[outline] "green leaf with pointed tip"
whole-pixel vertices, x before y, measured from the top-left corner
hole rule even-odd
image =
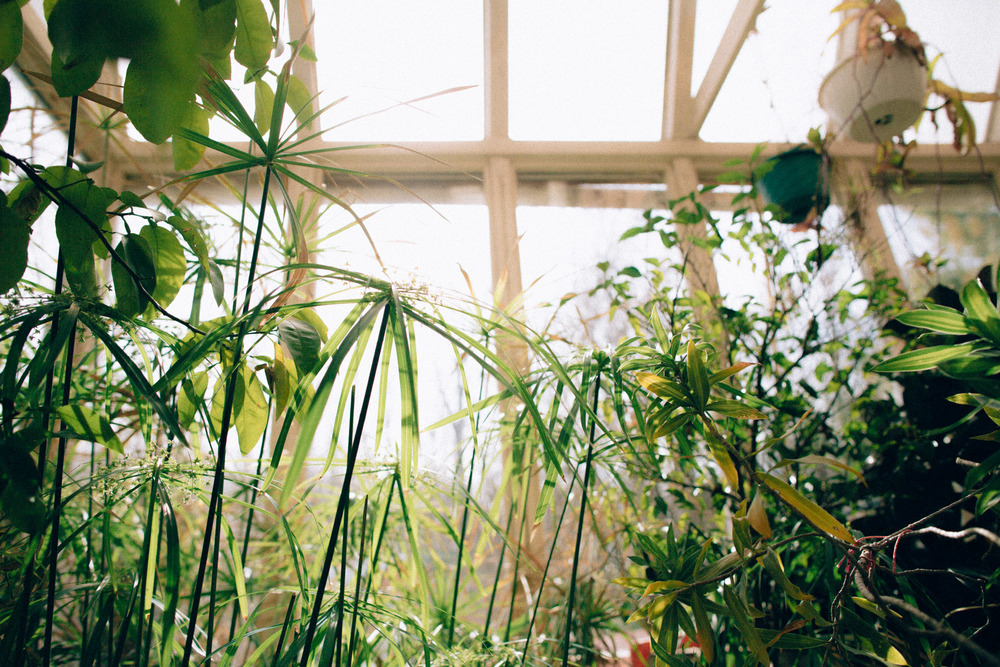
[[[261,0],[236,0],[237,27],[234,54],[237,61],[252,72],[265,67],[269,61],[274,42],[271,27],[266,10]]]
[[[706,602],[699,593],[695,592],[691,600],[691,605],[695,623],[697,639],[703,656],[708,664],[712,663],[715,654],[714,641],[714,634],[705,608]]]
[[[734,619],[748,649],[761,665],[770,665],[768,654],[763,640],[750,617],[747,605],[729,585],[723,587],[723,594],[726,605],[732,614]]]
[[[191,250],[197,258],[203,270],[207,271],[209,266],[209,261],[207,247],[204,237],[196,224],[177,215],[172,215],[167,219],[167,223],[176,229]]]
[[[140,234],[125,234],[121,244],[124,251],[120,254],[125,260],[134,275],[128,274],[131,279],[135,281],[135,285],[140,315],[149,303],[149,297],[154,294],[157,283],[156,265],[152,249],[148,241]]]
[[[17,2],[9,1],[0,3],[0,71],[4,70],[14,63],[21,51],[23,40],[23,23],[20,4]]]
[[[709,379],[709,383],[713,385],[733,375],[738,373],[747,368],[756,365],[754,362],[739,362],[723,370],[714,373]]]
[[[0,265],[0,294],[4,294],[16,286],[26,270],[28,261],[28,247],[30,239],[31,227],[10,208],[6,206],[0,206],[0,245],[3,255]]]
[[[819,530],[845,542],[854,543],[854,537],[847,528],[825,510],[782,480],[766,473],[761,479],[762,483],[776,493],[783,502],[801,515],[812,525]]]
[[[140,231],[140,235],[148,244],[154,264],[155,286],[152,292],[152,297],[164,308],[170,305],[179,292],[183,284],[187,266],[183,248],[174,233],[167,227],[160,225],[148,225]]]
[[[758,562],[764,566],[778,585],[790,596],[799,601],[810,601],[814,599],[814,596],[804,592],[787,577],[782,563],[777,553],[773,549],[768,548],[764,555],[758,558]]]
[[[195,374],[183,381],[177,397],[178,420],[183,427],[189,428],[198,412],[199,407],[203,404],[208,386],[208,374],[202,371]]]
[[[737,468],[724,442],[720,441],[716,436],[710,432],[706,434],[710,450],[716,462],[722,470],[730,486],[734,491],[739,489],[739,478]]]
[[[238,395],[241,400],[234,404],[234,424],[238,434],[241,452],[245,455],[252,451],[260,440],[266,427],[268,415],[268,405],[262,386],[255,373],[249,368],[244,365],[240,369],[242,392],[242,397],[238,391]]]
[[[943,362],[970,354],[975,349],[973,342],[959,345],[943,345],[924,348],[904,353],[877,365],[870,370],[884,373],[893,372],[911,372],[931,369]]]
[[[641,371],[635,373],[636,379],[639,384],[649,391],[664,399],[679,401],[685,404],[692,404],[692,397],[685,387],[679,383],[649,372]]]
[[[210,282],[214,299],[217,305],[221,306],[225,298],[225,281],[220,267],[213,261],[209,261],[209,268],[208,275]]]
[[[710,384],[708,375],[700,352],[693,340],[689,340],[687,348],[687,380],[698,411],[704,411],[708,401]]]
[[[203,156],[206,149],[204,145],[193,141],[176,133],[171,141],[174,166],[175,171],[186,171],[195,167]],[[209,117],[205,109],[193,101],[189,101],[186,105],[179,126],[188,130],[207,136],[209,132]]]
[[[726,399],[722,399],[708,403],[706,410],[734,418],[748,420],[764,419],[767,417],[763,413],[739,401]]]
[[[135,282],[125,267],[117,261],[112,263],[111,271],[116,301],[116,308],[124,317],[131,318],[136,316],[144,309],[140,307],[140,298]],[[117,245],[116,250],[118,255],[124,257],[125,253],[124,240]]]
[[[314,113],[313,104],[313,97],[306,85],[299,77],[293,75],[289,76],[286,102],[288,106],[295,115],[299,123],[305,122]]]
[[[1000,315],[983,286],[977,280],[969,283],[963,288],[960,297],[966,312],[966,323],[972,329],[995,344],[1000,345]]]
[[[77,404],[60,406],[55,410],[65,426],[74,432],[79,439],[99,443],[120,454],[124,453],[123,445],[115,433],[109,421],[101,414],[86,406]]]
[[[60,203],[55,216],[56,232],[64,258],[67,281],[75,294],[94,298],[97,294],[97,281],[94,245],[99,242],[98,233],[91,224],[102,230],[108,228],[107,206],[115,199],[107,200],[110,195],[105,189],[94,186],[93,182],[77,170],[65,167],[50,167],[42,173],[43,179],[56,190],[65,203]]]
[[[313,372],[319,357],[319,352],[323,343],[320,334],[312,324],[302,319],[295,317],[288,317],[278,325],[278,334],[280,342],[288,349],[297,369],[304,373]]]
[[[945,310],[923,310],[911,311],[900,315],[895,319],[908,326],[926,329],[946,334],[963,335],[970,333],[970,330],[963,315],[957,311],[949,309]]]
[[[254,81],[254,122],[262,136],[266,136],[270,127],[271,122],[271,118],[274,102],[274,93],[269,84],[261,79]]]

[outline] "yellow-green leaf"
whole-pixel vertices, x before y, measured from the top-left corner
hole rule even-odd
[[[695,594],[692,598],[692,609],[695,622],[697,639],[703,656],[710,665],[714,658],[714,636],[710,622],[705,608],[705,604],[701,595]]]
[[[766,539],[770,539],[772,535],[772,530],[769,523],[763,499],[763,494],[758,491],[755,495],[748,511],[748,519],[751,527]]]
[[[270,24],[266,10],[261,0],[236,0],[237,20],[236,40],[234,50],[234,55],[237,61],[252,72],[260,69],[267,65],[273,45],[273,37]]]
[[[274,93],[269,84],[259,78],[255,81],[254,96],[255,103],[254,112],[254,122],[262,136],[266,136],[270,128],[274,99]]]
[[[708,402],[710,384],[708,375],[700,351],[693,340],[689,340],[687,348],[687,359],[688,383],[697,408],[703,412]]]
[[[782,501],[801,515],[812,525],[819,530],[845,542],[853,543],[855,537],[842,524],[825,510],[812,501],[808,499],[787,483],[769,474],[764,474],[761,481],[778,495]]]
[[[123,445],[115,433],[109,421],[102,415],[87,406],[77,404],[60,406],[55,410],[65,426],[71,430],[81,439],[101,444],[118,453],[124,453]]]
[[[739,488],[739,478],[737,469],[724,443],[718,439],[715,435],[709,432],[707,438],[710,450],[716,462],[722,470],[731,488],[735,490]]]
[[[709,379],[710,384],[715,384],[733,375],[738,373],[747,368],[756,365],[754,362],[739,362],[731,366],[715,373]]]
[[[688,403],[692,400],[690,395],[684,387],[679,383],[649,372],[641,371],[636,373],[636,379],[645,389],[662,398],[670,400],[674,400]]]

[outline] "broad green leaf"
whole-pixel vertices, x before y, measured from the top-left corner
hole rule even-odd
[[[902,323],[912,327],[923,328],[942,333],[957,335],[963,335],[971,333],[963,315],[956,310],[921,310],[906,312],[895,318]]]
[[[689,340],[687,348],[687,380],[698,411],[704,411],[708,402],[710,386],[709,379],[700,351],[693,340]]]
[[[303,374],[311,373],[315,368],[323,342],[320,334],[312,324],[301,318],[292,316],[285,319],[278,325],[278,332],[279,340],[288,350],[296,368]]]
[[[181,425],[187,428],[192,424],[199,408],[204,402],[209,380],[207,373],[201,371],[184,380],[181,384],[181,388],[178,394],[177,401],[178,419]]]
[[[275,343],[274,348],[274,358],[272,370],[273,376],[273,386],[272,391],[274,399],[274,410],[276,415],[282,415],[291,395],[292,389],[298,382],[298,376],[295,364],[291,359],[286,359],[283,350],[279,344]]]
[[[131,279],[135,281],[140,314],[145,309],[149,301],[149,297],[154,295],[157,284],[156,264],[152,249],[147,239],[140,234],[125,234],[121,244],[123,252],[119,254],[132,270],[132,274],[128,274]]]
[[[210,60],[229,58],[235,37],[236,27],[236,0],[217,0],[213,2],[204,2],[200,0],[181,0],[180,6],[193,14],[197,33],[199,54]]]
[[[646,580],[639,580],[647,583],[641,597],[655,594],[665,590],[675,593],[692,587],[690,583],[678,580],[672,580],[658,581],[650,583]]]
[[[43,172],[42,178],[58,192],[60,198],[70,205],[66,205],[60,200],[55,216],[56,232],[64,258],[67,281],[75,294],[94,298],[97,294],[96,264],[93,247],[99,242],[98,230],[108,230],[107,206],[118,197],[97,186],[79,171],[65,167],[50,167]]]
[[[819,530],[845,542],[854,543],[854,536],[844,526],[825,510],[809,499],[785,482],[769,474],[764,474],[760,480],[778,495],[782,501],[801,515],[812,525]]]
[[[214,299],[217,305],[221,306],[225,298],[225,280],[221,269],[216,262],[210,260],[208,275],[210,282]]]
[[[262,386],[255,373],[245,365],[240,366],[241,383],[243,390],[240,402],[234,405],[234,425],[237,430],[241,452],[245,455],[252,451],[260,440],[266,427],[268,415],[268,405]]]
[[[990,377],[1000,372],[1000,354],[993,352],[985,352],[979,351],[966,356],[945,361],[938,364],[938,369],[943,373],[951,377],[958,379],[976,380]]]
[[[23,24],[20,3],[10,1],[0,3],[0,72],[6,69],[14,63],[21,51],[23,40]]]
[[[705,409],[709,411],[738,419],[752,420],[759,419],[765,419],[766,417],[763,413],[739,401],[728,399],[720,399],[708,403]]]
[[[140,304],[140,296],[134,280],[126,268],[120,262],[114,261],[111,266],[111,271],[117,309],[124,317],[131,318],[136,316],[144,310],[145,298]],[[120,241],[116,248],[116,253],[122,257],[126,256],[124,241]]]
[[[879,364],[872,368],[872,371],[885,373],[894,372],[911,372],[932,369],[942,362],[969,354],[974,350],[974,343],[967,343],[958,345],[943,345],[930,347],[907,352]]]
[[[28,247],[30,239],[31,227],[10,208],[5,205],[0,205],[0,247],[3,253],[3,257],[0,261],[0,294],[4,294],[17,285],[26,270],[28,261]]]
[[[152,257],[155,265],[155,286],[152,293],[153,298],[164,308],[170,305],[179,292],[184,282],[184,278],[187,267],[183,248],[174,233],[167,227],[159,225],[149,225],[140,230],[140,236],[146,240],[152,253]]]
[[[46,528],[46,504],[41,493],[26,494],[17,484],[7,484],[0,495],[0,508],[2,508],[4,517],[18,530],[30,534],[36,533]]]
[[[683,403],[688,404],[692,402],[692,398],[685,388],[679,383],[649,372],[641,371],[635,373],[636,379],[639,384],[649,391],[665,399],[681,401]]]
[[[236,0],[236,12],[237,18],[236,37],[234,54],[237,62],[245,66],[251,73],[266,66],[269,60],[273,46],[273,39],[271,27],[266,10],[261,0]]]
[[[966,312],[966,324],[979,334],[995,344],[1000,345],[1000,315],[983,286],[977,280],[969,283],[963,288],[960,297]]]
[[[193,222],[185,219],[178,215],[173,215],[167,218],[167,223],[174,227],[185,241],[198,260],[203,270],[208,271],[209,266],[208,249],[204,238],[201,232]]]
[[[109,421],[101,414],[86,406],[77,404],[60,406],[56,410],[63,423],[81,439],[99,443],[120,454],[124,453],[123,445],[115,433]]]
[[[175,172],[187,171],[195,167],[204,155],[206,148],[203,144],[193,141],[179,133],[174,135],[171,144]],[[179,127],[207,136],[209,132],[209,117],[205,109],[192,100],[185,105],[183,114],[179,123]]]
[[[286,102],[288,106],[296,116],[298,123],[303,123],[309,119],[314,112],[312,95],[303,81],[295,75],[291,75],[288,80],[288,86]]]
[[[274,102],[274,93],[269,84],[261,79],[254,81],[254,122],[262,136],[266,136],[269,130],[271,122],[271,118]]]
[[[132,123],[147,141],[156,144],[163,144],[187,119],[188,107],[194,97],[194,82],[174,71],[155,56],[145,56],[131,59],[126,74],[123,91],[123,108]]]
[[[69,97],[82,94],[91,88],[99,80],[105,61],[104,54],[93,54],[87,57],[80,57],[73,60],[71,64],[64,63],[58,52],[52,51],[50,71],[53,86],[58,94],[62,97]]]

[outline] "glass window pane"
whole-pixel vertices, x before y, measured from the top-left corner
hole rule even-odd
[[[324,137],[330,140],[476,140],[484,136],[483,77],[483,4],[466,0],[440,0],[431,5],[413,0],[341,0],[314,3],[320,103],[324,106],[345,98],[323,116],[322,126],[331,130]],[[474,87],[413,102],[443,91],[466,86]]]
[[[658,0],[631,0],[616,3],[598,2],[594,0],[561,0],[555,1],[511,0],[509,4],[509,78],[510,100],[509,123],[511,138],[523,140],[657,140],[661,135],[667,25],[667,4]]]

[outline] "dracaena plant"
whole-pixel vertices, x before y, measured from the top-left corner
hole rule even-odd
[[[670,271],[684,271],[687,261],[648,260],[644,271],[623,270],[602,284],[634,333],[614,354],[618,418],[635,477],[628,488],[644,501],[637,516],[625,518],[633,564],[618,581],[636,597],[629,621],[647,629],[654,658],[665,664],[688,664],[685,655],[698,651],[709,664],[724,655],[759,664],[975,664],[996,662],[988,628],[995,619],[997,561],[989,555],[996,541],[996,455],[970,437],[995,438],[976,413],[995,417],[997,307],[983,286],[971,283],[960,294],[964,312],[931,304],[926,309],[899,314],[906,298],[886,279],[837,282],[836,228],[821,230],[820,242],[764,226],[750,191],[737,195],[732,220],[718,219],[693,196],[675,200],[664,214],[646,213],[646,223],[626,233],[657,233],[668,248],[676,243],[676,226],[702,224],[723,252],[733,241],[765,250],[775,260],[762,268],[772,301],[697,303],[676,295]],[[894,356],[876,332],[897,314],[899,323],[930,331],[918,349]],[[936,368],[945,374],[909,384],[900,400],[874,372],[925,371]],[[930,426],[928,417],[947,406],[945,386],[955,395],[952,400],[972,408]],[[976,547],[967,556],[947,543],[974,538]],[[642,281],[653,288],[645,306],[636,301]],[[951,471],[957,460],[972,468],[968,474]],[[698,309],[714,308],[715,317],[696,317]]]

